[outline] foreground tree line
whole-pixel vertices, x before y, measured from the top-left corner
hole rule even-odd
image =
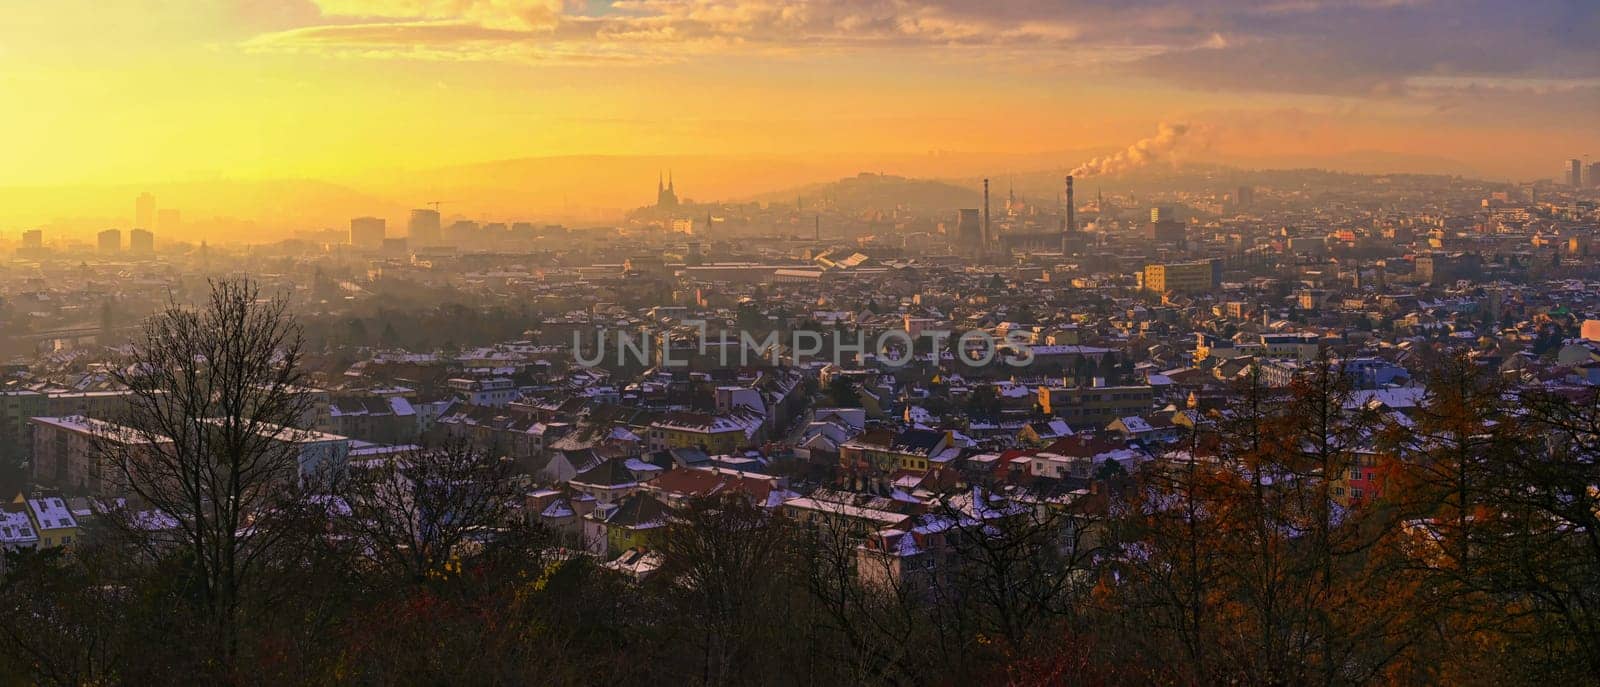
[[[675,507],[653,542],[664,566],[642,583],[616,572],[518,511],[525,484],[481,446],[447,444],[358,462],[339,472],[310,469],[266,436],[301,419],[298,333],[284,306],[245,283],[225,283],[200,308],[172,308],[154,320],[121,375],[138,399],[126,423],[138,437],[105,437],[103,456],[131,498],[107,507],[76,550],[15,553],[0,584],[0,684],[161,684],[179,682],[275,684],[959,684],[1509,684],[1600,683],[1600,401],[1512,389],[1465,358],[1447,358],[1431,366],[1426,408],[1403,416],[1352,391],[1330,361],[1320,361],[1288,390],[1243,381],[1233,401],[1132,476],[1108,471],[1089,493],[1010,492],[975,474],[914,522],[915,536],[887,539],[844,518],[796,520],[733,495]],[[1382,495],[1350,498],[1350,472],[1378,474]],[[938,550],[913,569],[893,568],[893,562],[908,546]]]

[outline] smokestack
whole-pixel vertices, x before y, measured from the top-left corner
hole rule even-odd
[[[1074,176],[1068,175],[1065,179],[1067,230],[1069,232],[1076,232],[1077,228],[1075,217],[1075,204],[1073,184],[1074,180]]]
[[[1073,187],[1073,176],[1069,175],[1065,177],[1065,196],[1066,206],[1060,250],[1064,256],[1070,253],[1070,246],[1071,238],[1075,233],[1077,228],[1075,218],[1075,203]]]
[[[989,178],[983,179],[983,220],[981,236],[981,243],[986,250],[990,241],[990,215],[989,192]]]

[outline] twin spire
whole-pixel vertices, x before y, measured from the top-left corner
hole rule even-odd
[[[675,190],[672,178],[672,172],[668,170],[664,179],[658,171],[658,188],[657,207],[668,208],[678,207],[679,202]]]

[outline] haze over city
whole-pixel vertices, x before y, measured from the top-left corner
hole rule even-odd
[[[700,200],[733,200],[869,171],[946,178],[1063,169],[1152,135],[1163,121],[1191,127],[1178,159],[1260,168],[1314,167],[1363,172],[1429,172],[1523,181],[1558,176],[1553,160],[1600,153],[1600,71],[1593,4],[1581,2],[908,2],[459,0],[242,0],[98,2],[68,0],[7,7],[0,39],[0,144],[14,163],[0,170],[0,231],[48,223],[78,232],[127,221],[128,198],[148,190],[193,218],[250,218],[266,239],[392,207],[392,215],[431,200],[456,201],[445,209],[480,221],[532,214],[603,221],[649,201],[647,184],[663,168],[672,168]]]

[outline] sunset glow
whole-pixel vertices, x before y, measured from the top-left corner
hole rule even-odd
[[[677,158],[697,196],[732,198],[870,169],[911,174],[976,175],[1029,154],[1034,168],[1069,167],[1152,134],[1161,122],[1186,122],[1196,131],[1180,156],[1250,166],[1330,166],[1372,171],[1458,172],[1511,180],[1554,176],[1559,160],[1600,150],[1600,61],[1592,40],[1600,26],[1592,4],[1356,0],[1345,2],[1009,2],[620,0],[615,2],[555,0],[63,0],[7,5],[0,26],[0,139],[9,164],[0,169],[0,187],[52,187],[46,194],[1,189],[0,230],[69,217],[113,217],[128,210],[126,187],[229,180],[312,179],[340,184],[405,207],[430,199],[403,182],[413,171],[519,158],[602,155],[646,158],[624,167],[640,176],[598,186],[580,170],[563,176],[581,181],[530,188],[480,213],[565,210],[593,216],[645,202],[654,171]],[[765,178],[715,173],[706,158],[785,158],[807,162]],[[212,201],[172,188],[163,197],[206,214],[248,214],[252,207]],[[302,207],[295,221],[340,222],[347,209]],[[957,169],[930,163],[930,150],[974,155]]]

